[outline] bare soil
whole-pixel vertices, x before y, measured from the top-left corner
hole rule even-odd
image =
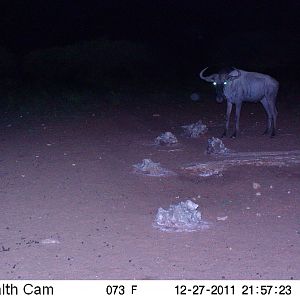
[[[184,171],[182,167],[194,163],[206,163],[214,159],[205,153],[208,138],[222,134],[225,106],[216,104],[211,98],[195,103],[189,100],[175,99],[173,95],[144,95],[142,103],[134,105],[119,104],[88,113],[60,116],[37,117],[25,114],[12,117],[4,114],[1,121],[0,174],[0,279],[300,279],[300,164],[293,164],[285,166],[263,165],[236,165],[223,171],[223,176],[201,177]],[[242,134],[237,139],[223,138],[224,146],[238,152],[300,151],[300,116],[293,106],[281,101],[279,106],[278,135],[274,138],[261,135],[265,128],[265,115],[261,104],[244,104],[240,123]],[[193,232],[161,232],[152,226],[158,207],[166,208],[186,199],[191,199],[198,204],[204,221],[211,223],[209,229]],[[176,176],[150,177],[134,173],[132,166],[147,157],[176,173]],[[208,126],[208,132],[196,139],[191,139],[181,136],[182,130],[180,126],[201,120]],[[164,131],[171,131],[179,139],[179,145],[170,147],[153,145],[156,137]]]

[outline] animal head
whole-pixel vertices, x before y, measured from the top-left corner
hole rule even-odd
[[[216,90],[216,100],[219,104],[220,103],[225,99],[224,92],[224,88],[234,80],[238,78],[241,74],[240,71],[234,68],[226,69],[224,69],[217,73],[213,74],[209,76],[203,76],[204,72],[209,68],[207,67],[201,71],[199,75],[201,79],[212,83]]]

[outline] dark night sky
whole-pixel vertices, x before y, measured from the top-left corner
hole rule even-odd
[[[300,8],[299,1],[208,1],[178,1],[174,0],[148,1],[135,0],[119,1],[109,0],[99,1],[33,0],[9,0],[2,2],[1,16],[1,28],[2,44],[17,49],[30,49],[43,46],[50,46],[103,37],[119,39],[130,39],[144,42],[167,43],[171,42],[177,44],[187,41],[194,41],[200,38],[211,39],[231,33],[238,33],[248,31],[286,31],[300,34],[298,22]]]
[[[300,38],[299,21],[300,1],[240,1],[225,0],[221,1],[195,1],[163,0],[159,1],[125,0],[121,1],[113,0],[84,1],[50,0],[2,0],[0,10],[0,25],[1,45],[15,52],[26,52],[41,48],[70,44],[85,40],[89,40],[103,38],[129,40],[148,44],[171,52],[189,55],[204,55],[213,51],[217,48],[226,48],[228,52],[245,47],[250,49],[255,44],[261,43],[266,49],[266,53],[274,50],[280,55],[292,56],[298,61]],[[260,39],[250,38],[258,34]],[[247,37],[242,43],[239,39]]]

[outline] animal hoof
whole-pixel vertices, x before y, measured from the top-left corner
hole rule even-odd
[[[262,136],[263,135],[266,135],[270,133],[268,132],[270,132],[268,128],[263,132]]]
[[[227,135],[227,132],[224,132],[220,137],[220,138],[224,138],[225,137],[226,139]]]

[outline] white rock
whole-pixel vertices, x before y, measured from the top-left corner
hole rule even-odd
[[[175,135],[170,132],[167,132],[163,133],[155,139],[154,143],[157,145],[172,145],[178,143],[178,141]]]
[[[60,242],[58,240],[50,238],[46,239],[45,239],[41,241],[41,244],[59,244]]]
[[[258,183],[254,182],[252,183],[253,189],[257,189],[261,188],[261,185]]]

